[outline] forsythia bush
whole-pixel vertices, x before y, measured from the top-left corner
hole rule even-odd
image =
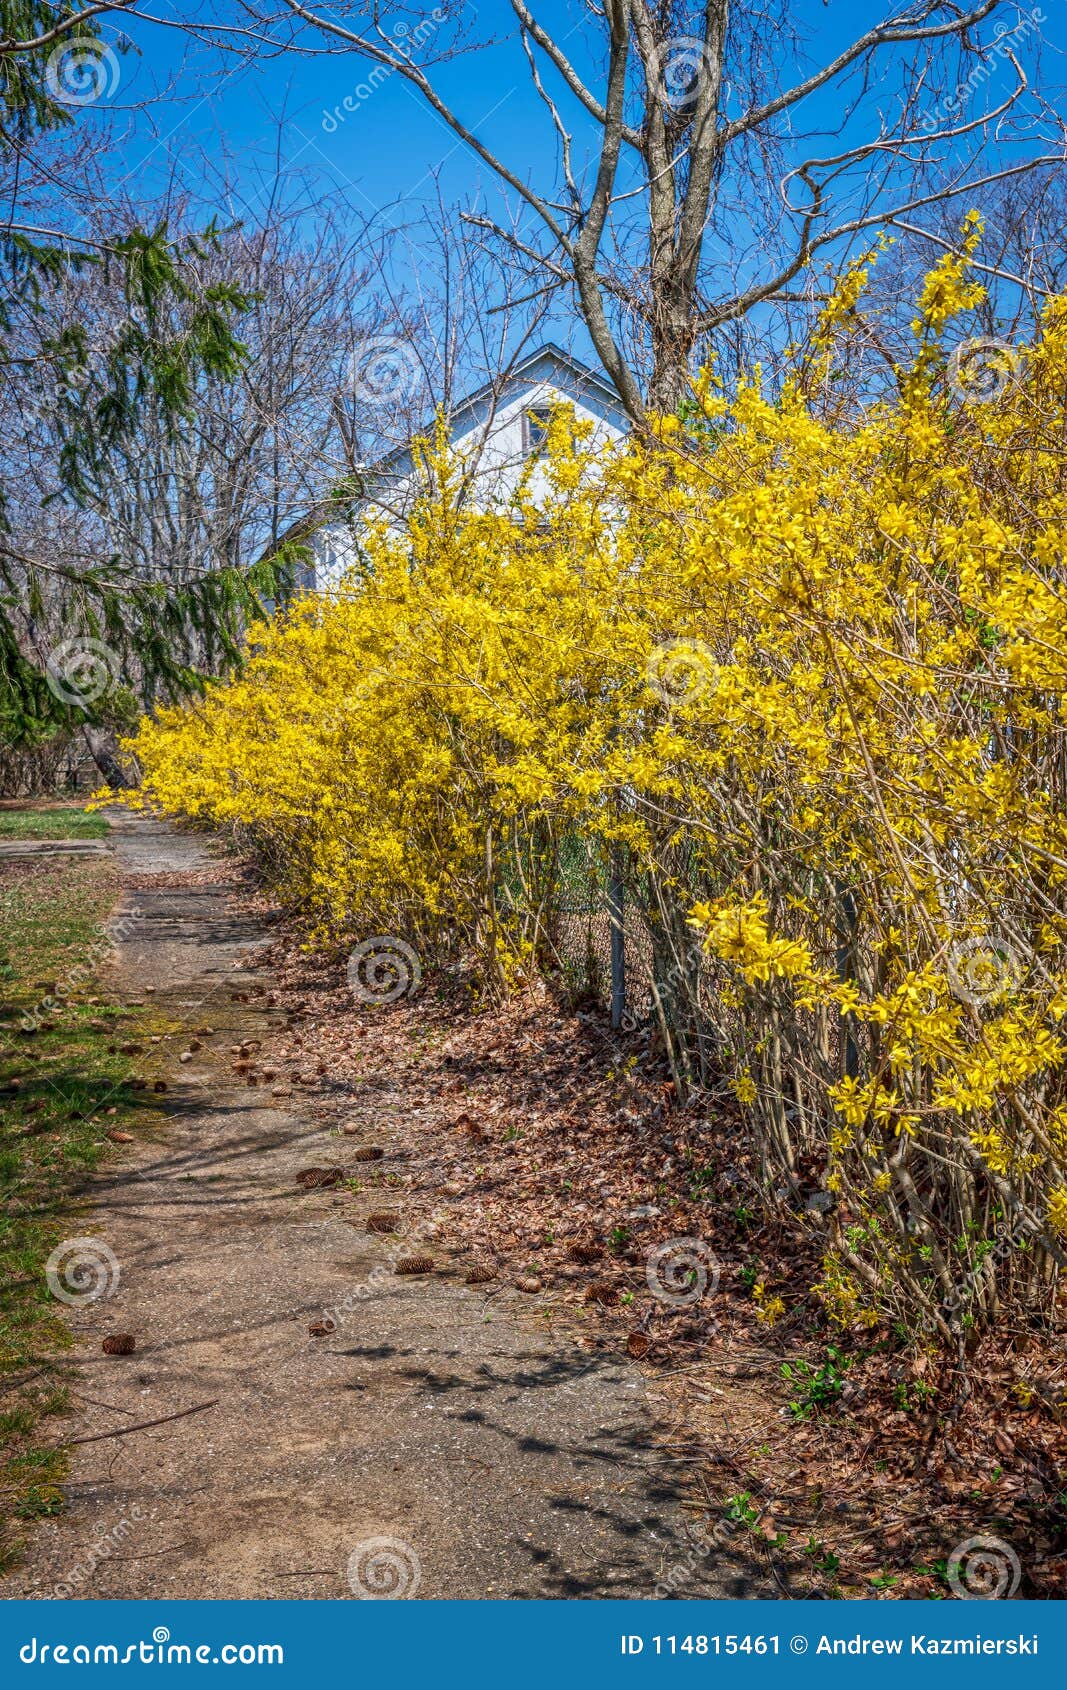
[[[956,1338],[1011,1299],[1034,1318],[1051,1318],[1067,1240],[1067,1092],[1063,1020],[1067,1007],[1067,300],[1050,302],[1034,346],[946,355],[941,337],[981,297],[966,264],[980,231],[969,219],[964,257],[946,257],[926,281],[914,326],[917,354],[893,394],[856,415],[834,416],[828,370],[862,296],[864,269],[846,275],[793,382],[771,403],[753,379],[730,400],[705,371],[683,416],[658,419],[652,437],[595,453],[564,410],[508,509],[467,510],[443,439],[424,447],[422,496],[406,528],[370,527],[363,562],[340,589],[251,630],[245,672],[194,707],[162,711],[139,730],[144,803],[254,830],[285,894],[312,911],[323,931],[404,934],[428,955],[472,948],[497,986],[550,956],[563,856],[576,835],[613,856],[650,933],[657,1013],[681,1082],[696,1086],[727,1073],[750,1124],[768,1182],[797,1206],[816,1184],[835,1194],[818,1296],[843,1325],[896,1321]]]

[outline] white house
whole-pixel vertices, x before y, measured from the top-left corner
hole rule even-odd
[[[470,471],[469,500],[477,509],[511,501],[524,464],[540,448],[551,409],[562,402],[572,406],[578,419],[592,423],[591,446],[600,446],[625,435],[629,425],[622,404],[608,378],[549,342],[518,360],[505,375],[455,404],[448,417],[453,448]],[[365,518],[383,515],[399,522],[410,505],[417,485],[411,448],[408,444],[389,452],[366,472],[367,499],[354,515],[353,525],[335,524],[322,528],[314,538],[315,565],[306,586],[328,591],[355,559],[355,525]]]

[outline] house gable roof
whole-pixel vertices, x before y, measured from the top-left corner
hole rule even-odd
[[[494,412],[515,401],[524,392],[549,383],[570,396],[581,400],[621,428],[625,427],[626,419],[621,399],[606,374],[587,365],[554,342],[544,342],[514,363],[505,376],[487,382],[452,405],[446,413],[454,440],[461,438],[491,418]],[[406,460],[410,461],[411,445],[408,441],[393,448],[367,467],[368,476],[394,471]],[[432,419],[416,435],[431,432]]]
[[[454,422],[492,397],[514,397],[517,390],[561,377],[585,392],[596,393],[612,407],[621,409],[621,399],[607,376],[587,365],[553,342],[546,342],[515,362],[502,383],[489,382],[457,403],[449,414]]]
[[[617,392],[605,374],[590,367],[553,342],[546,342],[519,358],[505,374],[471,392],[451,406],[446,414],[454,445],[484,429],[483,440],[495,435],[497,422],[504,437],[515,426],[516,408],[527,394],[533,396],[547,388],[577,403],[621,435],[628,429],[628,420]],[[432,432],[432,422],[363,468],[362,489],[344,512],[331,502],[321,505],[292,530],[292,537],[314,537],[313,546],[328,570],[337,568],[333,552],[335,540],[342,556],[352,548],[347,529],[352,518],[371,507],[387,510],[394,493],[403,487],[414,466],[413,439]]]

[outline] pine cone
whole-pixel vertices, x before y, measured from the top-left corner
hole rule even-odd
[[[398,1232],[401,1226],[401,1217],[393,1213],[385,1212],[381,1213],[373,1213],[367,1217],[366,1228],[369,1233],[387,1234]]]
[[[398,1259],[394,1273],[402,1275],[418,1275],[432,1272],[435,1266],[434,1259],[426,1255],[415,1255]]]
[[[588,1303],[609,1306],[616,1302],[618,1294],[618,1288],[609,1282],[601,1282],[591,1283],[586,1290],[584,1300]]]
[[[296,1183],[306,1189],[314,1189],[336,1187],[341,1183],[344,1177],[343,1170],[335,1167],[307,1167],[296,1174]]]
[[[603,1252],[602,1246],[592,1242],[578,1242],[569,1247],[568,1254],[571,1260],[584,1265],[589,1265],[601,1259]]]
[[[135,1338],[132,1334],[124,1333],[114,1333],[104,1338],[102,1342],[102,1349],[104,1353],[114,1355],[128,1355],[134,1353],[136,1346]]]
[[[371,1161],[381,1159],[384,1155],[384,1150],[379,1146],[363,1146],[356,1150],[353,1155],[354,1161]]]

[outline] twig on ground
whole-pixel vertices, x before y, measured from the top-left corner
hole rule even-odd
[[[86,1444],[127,1435],[127,1434],[161,1425],[196,1414],[217,1405],[220,1399],[213,1399],[173,1414],[91,1435],[67,1440],[52,1447],[57,1449]]]

